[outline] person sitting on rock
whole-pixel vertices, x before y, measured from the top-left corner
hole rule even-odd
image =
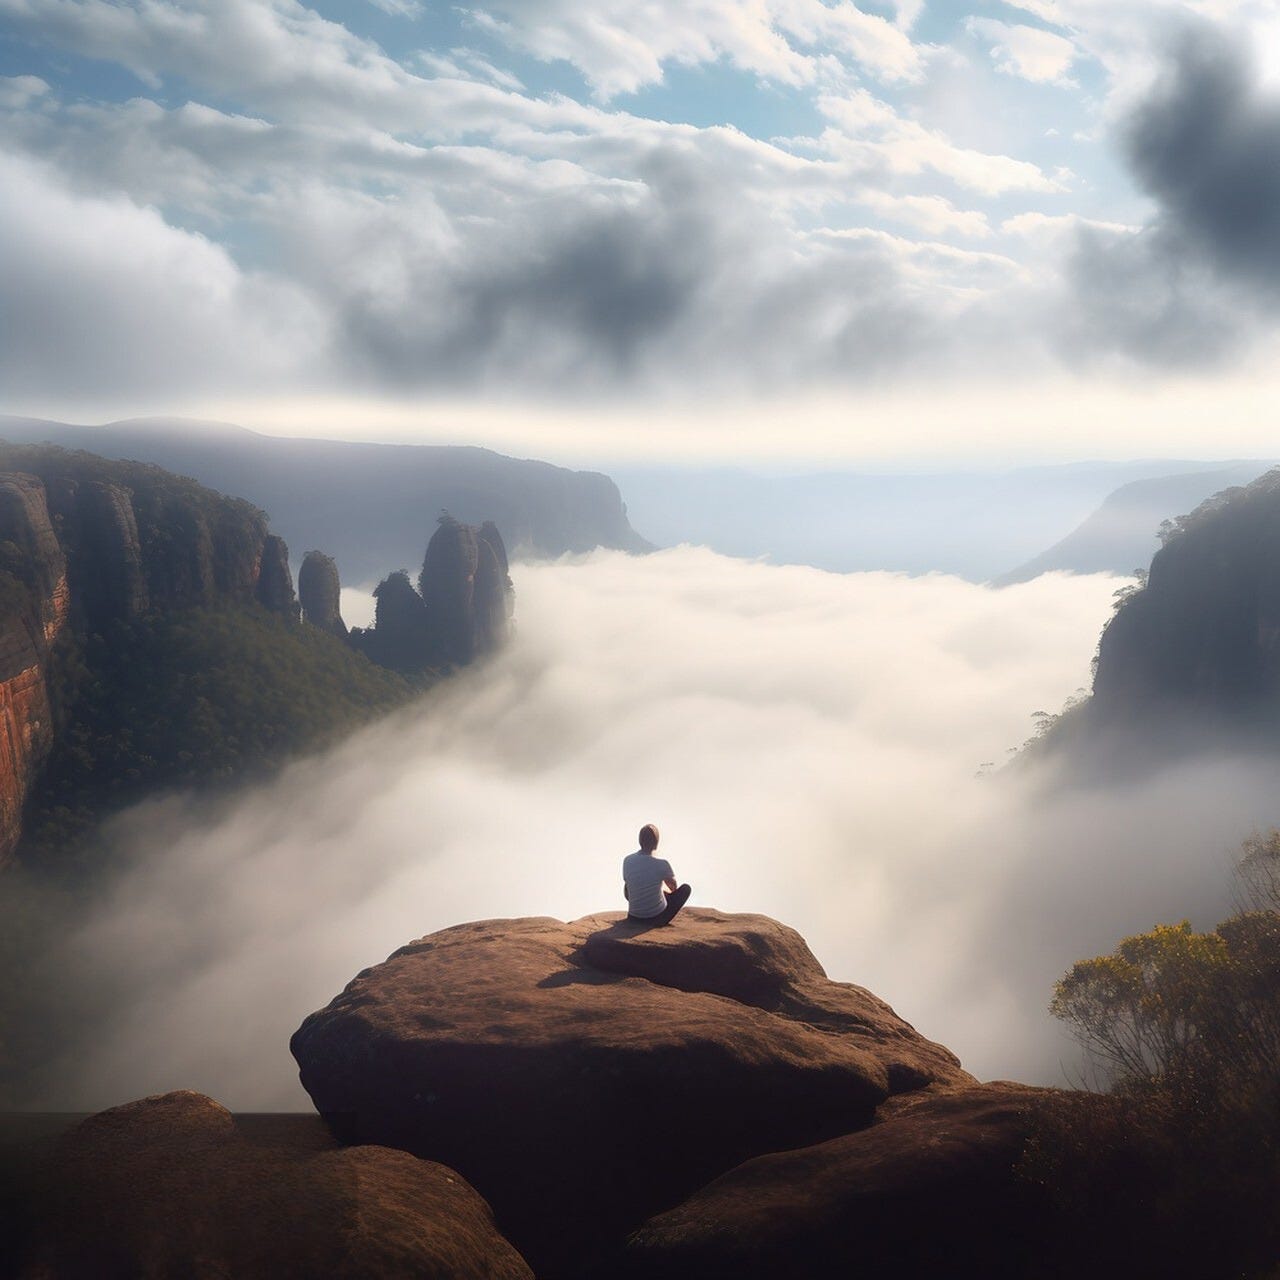
[[[660,835],[655,824],[647,824],[639,832],[640,849],[623,859],[624,894],[629,904],[628,921],[655,925],[668,925],[689,899],[691,888],[687,883],[678,887],[670,863],[654,856]]]

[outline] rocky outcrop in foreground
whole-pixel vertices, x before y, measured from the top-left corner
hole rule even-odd
[[[1146,1151],[1097,1096],[974,1082],[946,1049],[925,1039],[864,988],[828,980],[799,934],[765,917],[689,909],[669,928],[636,927],[611,914],[565,923],[543,918],[475,922],[423,937],[362,974],[295,1033],[292,1047],[322,1116],[232,1116],[201,1094],[173,1093],[102,1112],[65,1136],[55,1156],[0,1158],[0,1218],[17,1205],[20,1236],[0,1237],[0,1266],[18,1250],[25,1280],[110,1276],[361,1277],[404,1276],[560,1280],[765,1280],[849,1277],[1119,1280],[1137,1275],[1207,1276],[1203,1257],[1189,1268],[1168,1238],[1168,1204],[1151,1206],[1152,1159],[1169,1160],[1166,1147]],[[48,1193],[31,1193],[33,1162],[47,1168]]]
[[[203,1094],[176,1092],[135,1102],[90,1117],[62,1139],[51,1169],[52,1198],[18,1275],[25,1280],[100,1280],[104,1277],[234,1277],[238,1280],[274,1280],[279,1277],[331,1277],[337,1280],[378,1280],[398,1276],[443,1280],[531,1280],[533,1274],[513,1247],[498,1234],[486,1202],[453,1171],[398,1151],[369,1146],[340,1149],[318,1122],[302,1116],[238,1119]]]
[[[697,1280],[723,1276],[746,1280],[825,1275],[1027,1277],[1046,1261],[1042,1240],[1043,1208],[1035,1189],[1012,1176],[1028,1136],[1031,1105],[1042,1092],[1013,1084],[978,1086],[912,1100],[869,1128],[805,1148],[758,1156],[716,1179],[675,1208],[653,1218],[627,1242],[625,1276]]]
[[[327,1008],[308,1017],[291,1040],[304,1086],[344,1139],[398,1147],[458,1169],[492,1204],[501,1228],[543,1276],[573,1274],[616,1249],[626,1233],[752,1156],[809,1145],[869,1127],[890,1096],[923,1089],[969,1087],[973,1082],[949,1051],[921,1036],[869,991],[829,980],[799,934],[765,917],[690,908],[670,929],[645,929],[610,913],[566,924],[546,918],[479,922],[451,928],[412,943],[357,977]]]

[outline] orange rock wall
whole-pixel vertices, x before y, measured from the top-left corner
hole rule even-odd
[[[36,774],[52,747],[53,735],[49,700],[42,667],[37,662],[0,682],[0,867],[10,859],[20,837],[23,804]]]

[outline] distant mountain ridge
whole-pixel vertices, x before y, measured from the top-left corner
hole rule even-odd
[[[239,494],[270,514],[272,525],[293,548],[322,548],[341,565],[343,580],[354,585],[378,580],[390,568],[419,562],[423,533],[445,509],[465,524],[497,523],[513,553],[550,557],[602,547],[639,552],[653,549],[630,525],[617,487],[605,474],[570,470],[540,461],[516,459],[478,447],[378,444],[266,436],[233,425],[177,419],[138,419],[91,426],[0,415],[0,438],[33,443],[48,442],[109,457],[153,463],[221,492]]]
[[[727,555],[809,565],[835,573],[880,570],[918,574],[941,571],[981,583],[998,578],[1069,534],[1118,488],[1134,481],[1204,472],[1236,464],[1172,459],[1144,459],[1120,462],[1098,461],[987,470],[903,474],[834,470],[802,475],[770,475],[729,468],[617,467],[610,470],[626,498],[631,517],[657,544],[701,543]],[[1175,501],[1143,531],[1152,536],[1161,519],[1187,509]],[[1122,563],[1120,572],[1129,572],[1145,558]]]
[[[1044,552],[996,580],[993,585],[1003,586],[1028,581],[1046,572],[1131,574],[1147,565],[1159,547],[1160,524],[1190,510],[1220,490],[1250,483],[1273,464],[1250,460],[1184,474],[1160,476],[1131,482],[1110,493],[1099,508],[1073,531]]]

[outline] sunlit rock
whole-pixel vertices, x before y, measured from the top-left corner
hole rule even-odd
[[[502,1228],[541,1272],[581,1258],[750,1156],[815,1142],[865,1127],[891,1092],[972,1082],[951,1053],[927,1040],[862,988],[830,982],[797,934],[771,920],[693,908],[668,929],[643,929],[612,913],[564,924],[547,918],[488,921],[457,926],[414,942],[356,978],[328,1007],[306,1019],[291,1041],[305,1088],[347,1139],[397,1146],[457,1167],[492,1203]]]

